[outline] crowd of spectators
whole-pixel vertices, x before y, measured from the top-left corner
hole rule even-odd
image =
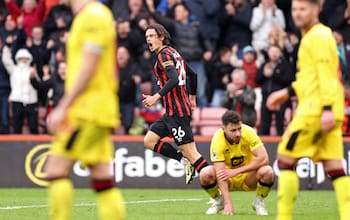
[[[282,135],[288,118],[285,112],[293,112],[293,100],[287,103],[277,112],[271,112],[265,106],[267,96],[272,92],[288,85],[295,79],[297,51],[301,33],[294,27],[291,15],[291,0],[99,0],[111,8],[116,21],[118,56],[120,87],[119,91],[122,128],[118,132],[125,134],[142,134],[145,126],[157,118],[162,110],[161,104],[148,108],[141,106],[142,93],[149,94],[156,90],[157,85],[153,76],[153,67],[156,56],[149,51],[144,38],[144,31],[148,24],[157,23],[163,24],[171,34],[174,46],[198,75],[197,102],[199,108],[212,107],[223,107],[241,112],[243,118],[243,122],[252,126],[262,135]],[[65,45],[69,36],[69,28],[74,17],[69,7],[56,0],[0,0],[0,133],[4,134],[13,133],[17,134],[26,133],[46,133],[45,119],[49,111],[56,106],[63,93],[65,74]],[[350,69],[350,0],[321,0],[322,6],[320,21],[332,28],[337,43],[345,91],[349,93]],[[346,119],[344,125],[344,134],[350,134],[350,111],[346,111]],[[346,104],[350,106],[350,95],[346,95]],[[276,128],[273,133],[272,126]]]

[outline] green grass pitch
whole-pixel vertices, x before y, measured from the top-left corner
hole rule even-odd
[[[243,192],[232,192],[231,196],[233,200],[235,212],[234,216],[223,216],[219,215],[207,216],[204,214],[208,207],[208,197],[204,191],[200,190],[172,189],[122,189],[123,194],[127,209],[127,220],[201,220],[232,219],[249,220],[258,219],[275,220],[277,192],[273,190],[265,201],[270,216],[256,216],[251,207],[251,203],[255,196],[254,192],[245,193]],[[41,220],[48,219],[46,197],[47,189],[30,189],[2,188],[0,191],[0,220]],[[339,219],[337,209],[335,195],[333,191],[301,191],[297,199],[294,215],[294,220],[332,220]],[[94,193],[88,189],[76,189],[74,197],[73,220],[83,220],[98,219]]]

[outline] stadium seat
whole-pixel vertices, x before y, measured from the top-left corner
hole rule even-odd
[[[196,107],[192,112],[192,121],[191,119],[192,130],[193,134],[200,134],[199,131],[200,120],[202,119],[200,119],[201,109],[198,107]]]
[[[201,109],[200,118],[200,126],[209,125],[221,125],[221,118],[223,114],[227,111],[227,109],[222,107],[206,107]]]
[[[206,107],[201,109],[200,114],[199,128],[200,134],[204,136],[204,134],[212,136],[214,130],[216,130],[221,127],[222,124],[221,119],[222,115],[227,111],[227,109],[222,107]]]
[[[207,126],[201,126],[199,132],[201,135],[202,136],[210,136],[210,137],[214,135],[214,133],[222,126],[216,125],[209,125]]]

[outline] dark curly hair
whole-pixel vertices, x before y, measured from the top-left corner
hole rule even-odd
[[[154,29],[156,32],[158,36],[158,37],[162,36],[164,37],[163,44],[166,45],[170,45],[171,38],[169,33],[165,28],[163,25],[157,23],[155,24],[149,25],[145,30],[145,32],[150,29]]]
[[[235,124],[239,124],[237,123],[241,122],[241,117],[237,112],[232,110],[227,110],[229,111],[226,111],[223,115],[221,119],[222,120],[222,124],[225,126],[226,126],[230,123]]]

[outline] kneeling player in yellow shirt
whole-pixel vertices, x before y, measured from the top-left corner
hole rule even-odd
[[[229,192],[234,191],[256,191],[257,193],[252,205],[257,215],[268,215],[263,199],[267,196],[274,182],[274,173],[272,168],[269,164],[269,159],[265,148],[261,140],[256,133],[254,129],[242,123],[240,116],[237,112],[229,110],[222,117],[222,128],[218,129],[214,135],[211,142],[210,149],[211,160],[216,171],[216,175],[218,184],[221,194],[212,200],[212,206],[207,210],[206,214],[214,214],[219,213],[222,209],[224,215],[232,215],[234,212],[232,201]]]

